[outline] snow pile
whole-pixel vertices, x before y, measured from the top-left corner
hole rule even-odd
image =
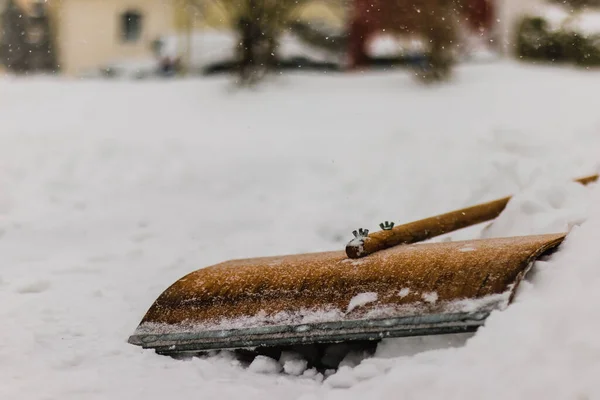
[[[190,46],[191,50],[190,60],[193,68],[202,68],[214,63],[228,62],[235,59],[238,39],[235,32],[228,30],[220,30],[214,29],[194,32],[190,37]],[[296,36],[286,32],[280,39],[278,51],[278,56],[283,59],[290,59],[298,57],[303,57],[314,61],[335,63],[340,62],[339,56],[323,50],[308,46],[299,40]],[[163,44],[161,51],[162,56],[176,57],[184,51],[188,39],[186,35],[167,35],[162,38]]]
[[[516,195],[510,200],[506,208],[500,216],[483,231],[482,237],[486,238],[508,236],[531,235],[535,234],[569,232],[574,225],[579,224],[587,217],[588,211],[592,203],[589,196],[589,189],[578,183],[565,181],[561,182],[554,182],[551,178],[537,180],[531,187]]]
[[[541,16],[548,24],[547,28],[551,31],[555,31],[560,30],[564,23],[572,14],[566,7],[556,4],[551,4],[543,3],[534,8],[536,12],[529,12],[530,16]]]
[[[365,293],[361,293],[355,296],[351,299],[347,308],[346,312],[349,313],[356,308],[365,305],[369,303],[376,302],[378,298],[378,294],[373,292],[369,292]]]
[[[405,72],[340,75],[284,75],[251,92],[231,90],[229,79],[126,82],[70,81],[41,78],[0,80],[0,322],[0,400],[77,399],[145,399],[221,399],[410,398],[575,398],[595,395],[598,355],[597,322],[598,248],[593,241],[598,234],[598,189],[569,186],[569,180],[597,170],[600,122],[595,98],[600,78],[599,73],[507,64],[459,67],[453,84],[422,88]],[[197,268],[236,258],[342,249],[358,227],[376,230],[381,221],[405,222],[508,195],[515,194],[515,202],[486,234],[567,228],[592,215],[581,227],[573,228],[564,248],[548,262],[536,264],[532,286],[524,285],[515,305],[491,317],[488,324],[465,345],[465,335],[384,341],[373,358],[361,362],[361,356],[348,359],[337,374],[320,375],[295,362],[257,361],[254,372],[226,352],[189,360],[174,360],[125,342],[156,297],[172,283]],[[450,235],[452,240],[481,235],[481,227]],[[557,186],[549,192],[544,189],[551,181]]]
[[[248,369],[253,372],[260,373],[271,374],[280,372],[282,368],[280,363],[276,360],[272,358],[265,356],[260,355],[255,357]]]
[[[282,364],[284,372],[291,375],[297,376],[301,375],[306,372],[308,363],[308,362],[297,355],[297,354],[289,352],[283,352],[279,360],[280,364]]]
[[[548,23],[547,29],[551,31],[556,31],[563,29],[580,34],[585,37],[592,36],[600,34],[600,9],[593,7],[577,11],[574,11],[571,7],[558,4],[553,4],[541,3],[527,13],[530,17],[538,16]]]
[[[433,304],[437,302],[438,298],[438,294],[434,292],[430,292],[432,293],[426,293],[422,294],[422,298],[425,302]]]
[[[200,323],[189,323],[185,322],[174,325],[162,323],[146,322],[138,327],[135,332],[137,334],[153,334],[182,333],[197,330],[213,330],[244,329],[259,326],[296,325],[342,320],[345,312],[326,304],[322,309],[301,309],[297,311],[283,311],[272,314],[268,314],[263,311],[251,316],[247,316],[219,319],[215,321],[208,321]],[[363,305],[369,303],[369,301],[357,305]],[[355,296],[360,300],[360,295]]]
[[[379,370],[375,377],[365,382],[360,382],[359,373],[348,370],[342,371],[345,382],[354,382],[352,392],[353,398],[394,399],[401,393],[404,398],[435,398],[442,394],[445,399],[481,398],[492,399],[573,398],[597,398],[600,394],[597,377],[600,372],[600,341],[597,334],[600,311],[600,247],[596,244],[600,229],[600,187],[596,186],[592,200],[595,206],[588,220],[572,231],[557,253],[548,261],[536,263],[533,284],[524,284],[516,302],[505,311],[493,313],[480,331],[461,349],[448,349],[426,352],[410,358],[405,357],[389,360],[376,359],[365,360],[363,364]],[[333,392],[322,397],[329,399],[347,399],[347,393]],[[339,379],[330,381],[335,386],[339,386]]]
[[[581,34],[585,37],[592,36],[596,36],[600,34],[600,10],[596,9],[592,10],[588,10],[576,14],[573,21],[568,24],[572,30]]]

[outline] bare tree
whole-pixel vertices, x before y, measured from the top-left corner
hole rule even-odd
[[[236,50],[239,79],[240,84],[252,84],[258,81],[271,69],[277,66],[278,58],[278,48],[281,35],[294,22],[298,20],[298,14],[310,0],[188,0],[193,7],[200,7],[207,4],[215,4],[223,10],[227,16],[238,37],[238,45]]]

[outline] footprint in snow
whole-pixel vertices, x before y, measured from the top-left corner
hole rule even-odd
[[[46,280],[37,280],[35,281],[27,282],[17,287],[16,291],[17,293],[26,294],[41,293],[49,289],[51,286],[50,282]]]
[[[153,238],[155,236],[151,233],[140,233],[133,235],[131,238],[132,241],[136,243],[141,243]]]
[[[99,255],[91,257],[90,257],[86,260],[91,263],[104,263],[112,261],[117,257],[111,254],[105,254],[103,255]]]

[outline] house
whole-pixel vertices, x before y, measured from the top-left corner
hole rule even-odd
[[[382,34],[417,38],[421,41],[442,48],[446,48],[460,42],[459,33],[456,28],[460,26],[463,36],[472,33],[479,35],[484,35],[492,29],[495,10],[492,0],[459,0],[452,2],[441,2],[434,0],[353,0],[351,15],[349,22],[349,59],[351,66],[356,67],[367,64],[369,59],[368,46],[371,39]]]
[[[159,37],[175,29],[174,4],[173,0],[50,0],[52,4],[56,35],[56,41],[61,67],[67,74],[73,74],[114,61],[125,60],[147,59],[153,57],[152,43]]]
[[[299,19],[307,21],[320,21],[333,26],[342,27],[349,32],[348,51],[348,59],[352,66],[367,62],[367,55],[370,39],[379,35],[410,34],[419,30],[416,26],[410,27],[416,22],[410,15],[419,12],[420,5],[427,4],[429,0],[352,0],[348,1],[315,0],[303,6],[297,15]],[[525,13],[544,3],[544,0],[454,0],[452,6],[458,13],[454,17],[461,27],[460,34],[463,39],[468,35],[477,42],[507,54],[514,45],[515,28],[520,17]],[[207,29],[221,29],[231,27],[230,15],[226,12],[221,0],[181,0],[176,12],[176,25],[179,31],[192,30],[197,32]]]
[[[450,6],[456,12],[454,17],[461,28],[461,36],[479,37],[480,41],[501,53],[511,54],[515,44],[515,34],[518,21],[524,14],[534,11],[547,2],[546,0],[455,0]],[[431,8],[434,3],[427,0],[353,0],[351,15],[349,23],[350,39],[349,57],[352,65],[359,65],[367,60],[367,49],[368,41],[375,35],[384,32],[411,34],[419,31],[419,14],[427,8]]]
[[[17,65],[26,65],[25,70],[60,71],[68,75],[75,75],[116,62],[156,61],[153,46],[155,40],[166,35],[209,29],[227,29],[232,26],[231,16],[224,11],[223,4],[217,0],[0,0],[0,8],[5,15],[11,4],[23,10],[16,13],[25,16],[11,31],[2,20],[4,64]],[[386,28],[378,19],[380,15],[386,18],[395,14],[388,10],[390,4],[415,4],[419,1],[385,0],[353,0],[349,2],[330,0],[314,0],[303,5],[296,15],[299,20],[320,22],[333,26],[350,28],[350,58],[357,59],[364,50],[369,36]],[[488,35],[502,49],[508,52],[513,45],[514,28],[519,17],[525,12],[533,10],[537,5],[543,4],[545,0],[459,0],[464,6],[461,12],[466,26],[473,32]],[[10,42],[19,40],[20,32],[25,32],[25,42],[13,46]],[[180,56],[187,51],[182,43],[177,51]]]
[[[111,62],[125,60],[146,60],[153,57],[152,43],[159,37],[175,30],[175,1],[169,0],[7,0],[16,3],[23,11],[23,15],[29,20],[42,7],[49,16],[53,44],[59,70],[68,75],[76,75],[91,69],[98,68]]]
[[[184,69],[198,70],[209,67],[213,64],[226,63],[234,59],[240,42],[239,21],[243,8],[251,1],[213,0],[178,0],[175,15],[177,35],[166,37],[160,52],[172,60],[176,54]],[[299,30],[307,27],[324,28],[325,32],[344,31],[346,7],[343,0],[302,0],[295,2],[291,18],[284,17],[288,29],[279,37],[278,56],[285,58],[317,58],[322,62],[336,57],[308,40]],[[323,30],[315,29],[322,35]],[[272,3],[266,7],[272,7]]]

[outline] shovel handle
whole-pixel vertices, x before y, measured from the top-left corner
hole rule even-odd
[[[399,245],[415,243],[494,219],[504,210],[512,195],[500,199],[450,212],[401,225],[388,229],[375,232],[365,237],[357,237],[346,245],[346,253],[349,258],[355,259],[364,257],[375,252]],[[595,174],[574,180],[584,185],[598,181],[599,175]]]

